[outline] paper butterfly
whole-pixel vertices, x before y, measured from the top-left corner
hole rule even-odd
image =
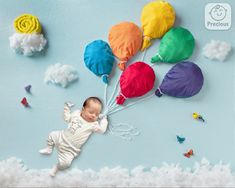
[[[183,137],[181,137],[177,135],[177,140],[181,145],[185,140],[185,138]]]
[[[191,149],[186,153],[184,153],[184,156],[188,158],[189,158],[194,155],[194,153],[192,149]]]
[[[194,119],[197,119],[202,121],[205,122],[205,121],[201,115],[195,112],[194,112],[192,116],[193,116]]]
[[[25,107],[29,107],[29,105],[26,98],[24,97],[21,101],[21,102]]]
[[[30,93],[32,91],[30,91],[32,86],[30,85],[29,85],[25,87],[26,92]]]

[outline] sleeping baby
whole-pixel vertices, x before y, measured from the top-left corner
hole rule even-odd
[[[39,151],[41,154],[48,155],[52,153],[54,145],[58,151],[58,163],[51,169],[50,174],[53,178],[58,171],[68,168],[71,164],[74,158],[77,157],[81,150],[82,145],[87,141],[91,134],[95,132],[99,133],[103,133],[106,131],[108,123],[106,116],[101,116],[100,114],[102,110],[102,103],[100,99],[96,97],[89,97],[84,101],[82,110],[77,110],[71,113],[71,103],[65,103],[64,108],[64,119],[68,124],[68,128],[64,130],[56,131],[51,132],[48,137],[47,143],[47,147]]]

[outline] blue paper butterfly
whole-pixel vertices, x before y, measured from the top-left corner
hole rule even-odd
[[[181,137],[177,135],[177,140],[181,145],[185,140],[185,138],[183,137]]]

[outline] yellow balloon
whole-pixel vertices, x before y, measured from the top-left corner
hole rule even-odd
[[[29,34],[34,33],[41,33],[42,27],[41,29],[41,25],[37,17],[30,14],[25,14],[21,15],[14,20],[14,27],[17,33],[25,33]]]
[[[173,27],[175,20],[175,13],[174,9],[168,2],[164,1],[153,1],[144,6],[143,11],[142,9],[141,20],[142,28],[144,35],[144,37],[142,47],[142,51],[149,47],[151,44],[151,40],[156,38],[160,38],[172,27]]]

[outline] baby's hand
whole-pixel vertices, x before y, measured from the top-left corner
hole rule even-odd
[[[99,117],[100,120],[104,118],[108,119],[107,118],[107,115],[103,114],[100,114]]]
[[[74,104],[71,102],[65,102],[65,105],[69,107],[70,108],[71,108],[76,104]]]
[[[96,132],[100,131],[100,128],[97,126],[96,125],[93,129],[94,132]]]

